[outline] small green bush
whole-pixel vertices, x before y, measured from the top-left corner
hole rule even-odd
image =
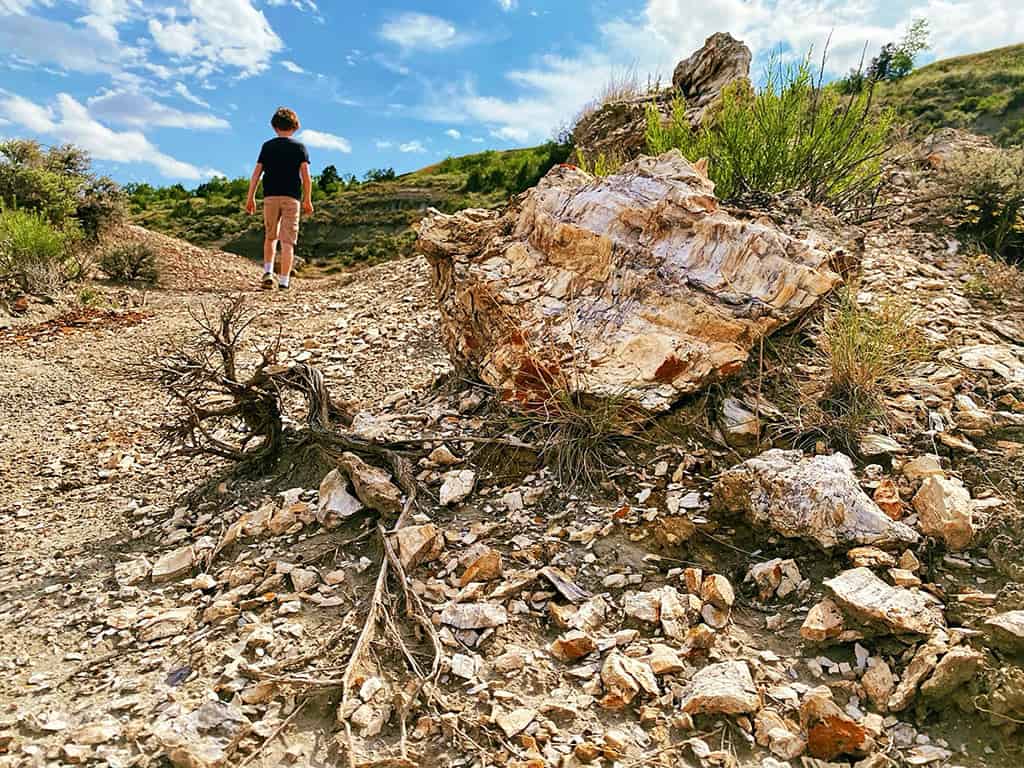
[[[675,147],[692,162],[706,156],[709,160],[709,175],[720,198],[733,198],[750,192],[771,193],[800,190],[813,202],[826,203],[838,211],[853,207],[864,194],[874,189],[881,179],[881,158],[890,145],[891,112],[872,110],[870,91],[843,98],[837,89],[817,87],[807,60],[798,65],[785,66],[773,61],[768,68],[763,87],[755,92],[745,80],[735,81],[724,89],[721,99],[699,129],[694,129],[686,115],[685,101],[677,99],[667,122],[654,104],[648,107],[646,139],[649,154],[660,154]]]
[[[156,252],[149,246],[143,243],[135,243],[113,247],[104,252],[99,259],[99,266],[113,280],[125,282],[136,282],[155,283],[159,276],[156,259]]]
[[[943,212],[962,235],[995,254],[1014,262],[1024,261],[1024,148],[966,154],[951,160],[944,169],[942,181],[950,196]]]
[[[32,293],[46,293],[59,286],[66,276],[65,270],[69,251],[75,244],[77,232],[60,230],[53,226],[42,213],[18,209],[0,210],[0,280],[16,282],[22,290]]]

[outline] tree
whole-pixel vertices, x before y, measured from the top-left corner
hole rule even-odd
[[[321,190],[328,192],[336,189],[341,181],[341,178],[336,168],[333,164],[325,167],[317,179],[317,183]]]
[[[929,49],[929,27],[927,19],[919,18],[911,23],[904,36],[898,43],[890,42],[883,45],[876,56],[872,59],[865,71],[860,68],[852,69],[847,76],[837,84],[841,93],[858,93],[866,86],[876,82],[900,80],[913,70],[917,56],[921,53]]]

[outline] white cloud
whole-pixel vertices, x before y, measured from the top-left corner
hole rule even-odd
[[[394,143],[389,140],[381,140],[379,139],[375,141],[375,145],[377,149],[384,150],[390,149],[394,147]]]
[[[284,68],[290,72],[297,74],[305,74],[306,70],[296,63],[292,61],[288,60],[282,60],[280,63]]]
[[[51,20],[36,16],[15,14],[4,17],[0,23],[0,52],[21,57],[37,64],[53,64],[68,70],[89,74],[115,74],[138,54],[137,49],[124,46],[115,46],[90,27],[74,27],[63,22]]]
[[[194,104],[208,109],[211,108],[209,103],[193,93],[184,83],[179,82],[174,85],[174,91],[182,98]]]
[[[466,44],[471,39],[458,31],[454,24],[440,17],[416,12],[405,12],[389,19],[380,28],[380,35],[384,40],[396,44],[405,51],[420,50],[442,50]]]
[[[427,151],[425,146],[418,139],[400,144],[398,148],[401,153],[424,153]]]
[[[36,3],[36,0],[0,0],[0,14],[18,15],[27,13]],[[51,4],[47,2],[46,5]]]
[[[471,137],[470,140],[472,143],[476,143],[479,144],[485,143],[485,139],[482,137]]]
[[[451,138],[456,140],[461,138],[461,132],[453,128],[445,131],[445,135],[449,136]]]
[[[105,126],[93,117],[85,106],[66,93],[57,94],[55,107],[41,106],[16,94],[0,90],[0,108],[12,121],[31,132],[51,137],[59,141],[74,144],[86,150],[96,159],[120,163],[136,163],[152,165],[163,175],[169,178],[188,180],[198,180],[221,174],[212,168],[201,168],[163,153],[139,131],[117,132]]]
[[[90,113],[101,120],[117,124],[143,129],[151,127],[170,127],[197,130],[224,129],[230,128],[230,124],[225,120],[212,114],[185,112],[161,103],[138,91],[122,89],[108,91],[87,100]]]
[[[319,10],[316,3],[311,0],[266,0],[267,6],[275,7],[290,6],[301,11],[310,11],[316,14]]]
[[[187,9],[180,15],[173,9],[166,13],[166,20],[150,19],[149,30],[157,47],[165,53],[186,60],[192,60],[200,65],[200,74],[204,75],[225,67],[237,68],[244,77],[258,74],[267,68],[273,55],[283,49],[283,43],[271,27],[264,14],[253,6],[250,0],[186,0]]]
[[[351,143],[345,138],[329,133],[308,129],[304,129],[297,134],[297,138],[303,142],[317,148],[344,153],[350,153],[352,150]]]
[[[497,0],[498,4],[503,11],[508,12],[515,9],[518,4],[518,0]]]
[[[118,27],[128,21],[139,4],[139,0],[81,0],[88,13],[79,20],[96,31],[102,37],[114,43],[119,41]]]

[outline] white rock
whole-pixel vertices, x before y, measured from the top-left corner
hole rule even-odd
[[[448,506],[462,502],[471,494],[476,481],[476,473],[471,470],[455,470],[445,473],[439,495],[441,505]]]

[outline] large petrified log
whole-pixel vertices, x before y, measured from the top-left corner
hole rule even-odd
[[[573,144],[581,154],[591,160],[599,155],[635,157],[644,151],[647,108],[653,104],[666,120],[671,113],[673,101],[678,97],[685,99],[687,116],[694,128],[699,126],[726,86],[737,80],[749,80],[751,51],[743,42],[722,31],[709,36],[701,48],[676,66],[671,87],[603,104],[582,116],[573,130]]]
[[[503,212],[471,209],[450,216],[434,211],[417,225],[419,251],[431,261],[447,347],[456,367],[502,390],[508,399],[528,400],[555,385],[582,395],[623,397],[650,411],[666,409],[681,396],[740,369],[757,340],[807,310],[841,279],[828,267],[832,251],[814,230],[799,238],[788,235],[769,220],[743,221],[720,209],[707,176],[675,150],[658,157],[639,157],[608,178],[598,179],[570,166],[557,167]]]

